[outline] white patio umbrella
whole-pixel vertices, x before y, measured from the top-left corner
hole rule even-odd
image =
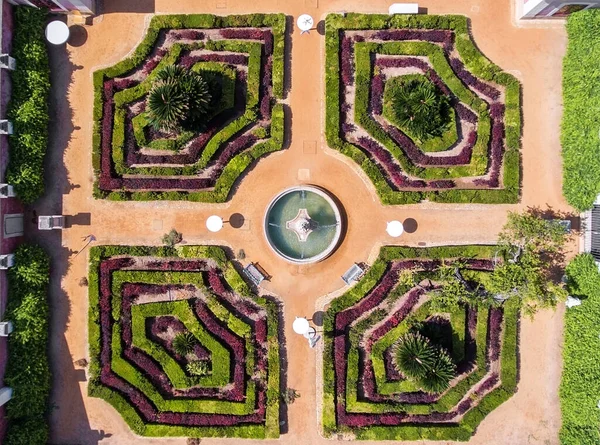
[[[296,317],[293,323],[292,327],[294,332],[298,334],[303,335],[309,331],[310,327],[309,323],[307,319],[303,317]]]
[[[314,22],[313,18],[309,15],[307,14],[303,14],[298,17],[297,21],[297,25],[298,27],[301,31],[301,33],[309,32],[309,30],[313,28]]]
[[[66,43],[69,38],[70,32],[67,24],[60,20],[56,20],[49,23],[46,28],[45,33],[46,38],[50,44],[59,45]]]
[[[401,236],[404,231],[403,225],[400,221],[394,220],[393,221],[387,222],[387,225],[386,230],[389,235],[393,237],[397,237]]]
[[[207,219],[206,224],[207,229],[212,232],[218,232],[222,229],[223,225],[223,219],[220,217],[216,215],[212,215]]]

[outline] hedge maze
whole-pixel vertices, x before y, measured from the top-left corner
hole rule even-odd
[[[224,251],[217,247],[189,246],[176,249],[168,248],[106,246],[93,248],[91,254],[89,288],[90,298],[89,321],[90,352],[91,356],[89,394],[106,400],[119,412],[135,433],[146,436],[277,438],[279,434],[280,369],[278,327],[279,305],[271,299],[253,295],[232,264],[227,261]]]
[[[493,268],[493,245],[425,248],[384,247],[379,258],[364,278],[351,290],[331,303],[325,317],[323,429],[326,436],[349,435],[358,439],[415,440],[421,439],[442,440],[468,440],[484,417],[516,392],[518,366],[517,359],[519,310],[513,300],[498,307],[474,307],[463,305],[446,311],[432,310],[428,294],[441,284],[435,282],[436,271],[443,261],[461,261],[466,279],[480,282]],[[440,393],[425,392],[399,372],[393,361],[393,345],[415,325],[430,329],[456,362],[456,373],[448,389]],[[414,280],[408,284],[400,277],[408,270],[412,271]]]
[[[221,17],[204,15],[163,15],[153,17],[146,37],[129,58],[114,66],[94,72],[95,103],[94,116],[93,164],[96,176],[95,196],[115,200],[187,200],[207,202],[225,202],[236,180],[263,155],[282,149],[284,134],[284,110],[281,101],[284,96],[285,16],[260,14]],[[147,123],[145,100],[160,70],[168,65],[177,65],[196,72],[220,86],[220,97],[208,122],[201,128],[171,132],[156,130]]]
[[[415,203],[424,200],[459,203],[514,203],[519,201],[520,177],[520,139],[521,133],[520,84],[513,76],[504,72],[481,54],[473,42],[468,30],[468,18],[461,16],[401,16],[350,14],[344,16],[332,14],[326,18],[326,128],[328,144],[351,158],[362,167],[373,183],[382,201],[387,204]],[[443,134],[426,140],[414,137],[390,116],[387,97],[392,85],[408,77],[417,77],[430,82],[443,94],[450,98],[452,123]]]

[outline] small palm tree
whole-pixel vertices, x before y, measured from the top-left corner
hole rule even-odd
[[[395,93],[392,102],[392,107],[397,122],[414,136],[420,139],[425,139],[429,137],[441,135],[449,121],[449,101],[447,97],[439,92],[433,83],[429,81],[413,79],[402,84]]]
[[[401,338],[396,344],[393,350],[398,370],[408,377],[413,378],[422,378],[432,367],[436,357],[435,350],[430,343],[429,340],[418,333],[408,333]]]
[[[190,362],[186,365],[186,369],[189,374],[197,376],[207,376],[210,372],[208,362],[204,360],[196,360]]]
[[[177,334],[173,340],[173,348],[176,353],[180,355],[184,356],[192,351],[196,343],[196,340],[194,336],[191,332],[183,332]]]
[[[156,73],[156,80],[147,97],[146,115],[149,123],[157,130],[173,131],[183,126],[191,126],[200,124],[202,119],[208,115],[214,105],[213,97],[209,85],[200,74],[175,65],[168,65]]]
[[[189,107],[187,99],[176,82],[169,80],[160,80],[154,84],[149,94],[147,100],[147,118],[149,122],[154,128],[169,131],[176,129],[186,117],[188,113]]]
[[[450,381],[455,377],[456,367],[448,353],[444,350],[438,349],[432,366],[419,381],[421,388],[425,391],[431,393],[438,393],[442,392],[448,388]]]

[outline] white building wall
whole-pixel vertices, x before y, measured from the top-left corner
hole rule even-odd
[[[570,13],[578,10],[592,8],[600,8],[600,0],[516,0],[518,8],[522,11],[519,18],[528,19],[563,19]]]

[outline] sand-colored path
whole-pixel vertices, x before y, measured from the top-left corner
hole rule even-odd
[[[395,207],[382,207],[371,185],[357,167],[324,145],[323,111],[324,37],[315,31],[302,36],[293,28],[291,44],[291,89],[287,100],[292,114],[290,147],[261,161],[244,180],[230,202],[221,206],[182,202],[116,203],[92,199],[91,135],[92,97],[91,73],[99,67],[111,65],[122,59],[142,38],[150,13],[188,13],[283,12],[295,18],[301,13],[309,13],[319,20],[332,11],[386,12],[389,1],[327,0],[158,0],[154,1],[104,0],[106,14],[96,18],[93,26],[86,27],[87,39],[83,45],[52,50],[55,133],[48,177],[49,196],[36,206],[38,213],[60,211],[68,215],[78,215],[82,224],[63,231],[61,240],[44,234],[42,243],[64,249],[55,252],[52,333],[54,383],[52,423],[52,442],[59,444],[102,444],[185,443],[184,439],[146,439],[133,436],[116,411],[102,400],[87,398],[84,372],[74,368],[72,361],[87,356],[87,290],[77,284],[87,273],[87,249],[75,255],[83,246],[82,237],[94,233],[98,244],[158,244],[162,235],[173,227],[182,232],[186,243],[217,243],[244,250],[248,261],[258,261],[274,278],[263,287],[283,299],[288,352],[288,384],[303,395],[289,408],[287,432],[281,439],[281,443],[318,444],[330,443],[319,436],[317,418],[315,352],[291,331],[291,322],[296,315],[313,316],[317,299],[342,288],[341,274],[355,261],[372,261],[380,245],[397,243],[413,245],[492,243],[509,210],[536,205],[567,209],[561,195],[559,129],[561,97],[561,62],[565,45],[565,33],[559,26],[551,29],[520,29],[513,26],[510,0],[431,0],[424,4],[430,14],[460,13],[471,17],[474,38],[484,54],[524,82],[523,200],[520,206],[449,205],[429,204]],[[485,419],[470,444],[555,444],[560,423],[557,390],[560,374],[560,347],[562,335],[562,312],[540,314],[534,322],[522,322],[521,351],[521,378],[518,394]],[[334,255],[317,265],[302,267],[288,265],[270,252],[263,235],[262,221],[268,201],[283,188],[307,182],[327,188],[340,200],[349,218],[348,230],[344,242]],[[203,221],[213,212],[226,218],[235,212],[243,215],[246,223],[240,230],[227,226],[217,235],[208,234]],[[417,230],[394,241],[385,234],[385,220],[408,218],[417,220]],[[237,444],[249,441],[205,439],[202,444]]]

